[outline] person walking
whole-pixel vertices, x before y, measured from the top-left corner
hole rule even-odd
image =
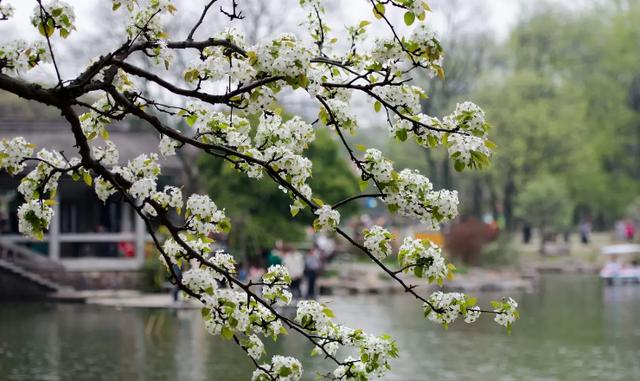
[[[283,254],[282,263],[287,269],[291,278],[290,289],[294,298],[300,298],[302,294],[300,288],[304,274],[305,266],[305,260],[302,254],[291,245],[285,244],[283,247]]]
[[[305,272],[307,284],[307,288],[306,299],[315,299],[317,295],[316,294],[316,284],[317,278],[321,268],[321,262],[320,251],[318,247],[314,245],[309,251],[305,259]]]

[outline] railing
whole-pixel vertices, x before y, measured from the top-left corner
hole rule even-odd
[[[83,243],[87,242],[91,243],[96,242],[135,242],[136,238],[136,234],[133,232],[126,232],[122,233],[65,233],[59,235],[58,240],[61,243],[67,243],[71,242],[76,243]],[[37,242],[36,240],[19,234],[11,234],[7,235],[0,236],[0,242],[8,242],[12,243],[21,242]],[[44,235],[43,241],[49,241],[49,235]]]
[[[42,271],[61,271],[65,268],[59,263],[50,259],[46,256],[14,243],[8,240],[4,236],[0,238],[0,258],[17,265],[27,270]]]

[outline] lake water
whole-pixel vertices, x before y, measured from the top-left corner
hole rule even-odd
[[[515,326],[510,337],[486,315],[472,327],[457,323],[447,331],[421,317],[419,305],[407,296],[361,296],[334,298],[329,303],[341,322],[364,328],[373,333],[389,333],[398,341],[401,352],[387,380],[640,380],[640,286],[604,287],[595,276],[549,275],[543,277],[535,293],[529,294],[512,294],[520,301],[522,318]],[[58,380],[65,381],[88,380],[202,380],[225,381],[248,380],[252,371],[250,362],[235,345],[207,334],[202,327],[199,311],[174,311],[133,309],[119,310],[107,307],[57,304],[5,304],[0,304],[0,380]],[[274,353],[292,354],[302,358],[307,381],[314,379],[316,372],[330,369],[331,364],[321,359],[305,356],[312,349],[308,343],[293,334],[267,348]],[[478,298],[484,302],[497,296],[482,294]]]

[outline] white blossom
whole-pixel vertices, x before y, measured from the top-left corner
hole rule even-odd
[[[365,229],[363,233],[364,237],[364,245],[377,259],[382,260],[390,254],[392,249],[390,241],[392,237],[391,233],[387,230],[380,226],[375,225],[368,229]]]
[[[340,222],[340,213],[336,210],[332,209],[329,205],[323,205],[314,212],[318,217],[313,223],[315,230],[321,232],[327,232],[334,231],[338,226]]]
[[[364,158],[364,165],[367,172],[373,176],[375,180],[381,183],[389,183],[392,179],[393,167],[392,163],[388,160],[384,158],[381,151],[377,149],[369,148],[371,149],[367,149]]]
[[[398,257],[399,262],[405,272],[412,271],[416,276],[428,278],[430,282],[437,281],[440,283],[445,279],[449,273],[449,268],[446,264],[442,255],[441,249],[437,245],[427,240],[413,239],[407,236],[399,250]]]
[[[26,167],[24,159],[33,155],[34,145],[30,144],[22,137],[16,137],[9,140],[3,138],[0,142],[0,169],[6,169],[11,174],[16,174],[23,171]]]
[[[260,359],[265,351],[263,342],[261,341],[259,337],[254,334],[251,334],[245,344],[246,352],[247,350],[248,355],[256,361]]]
[[[28,42],[19,39],[8,43],[0,44],[0,58],[4,63],[0,71],[11,76],[19,76],[41,63],[46,63],[51,62],[50,54],[44,42],[40,41]]]
[[[0,19],[7,19],[13,16],[14,12],[14,7],[10,4],[5,4],[7,3],[3,4],[0,4]]]
[[[176,155],[176,149],[180,144],[180,142],[169,137],[165,135],[163,135],[159,144],[159,150],[161,155],[165,157],[172,156]]]
[[[144,200],[151,196],[156,189],[156,181],[152,178],[143,178],[136,181],[130,186],[129,192],[133,197],[140,200]]]
[[[117,191],[112,185],[111,183],[104,179],[100,176],[93,179],[96,194],[99,199],[104,202],[113,194]]]
[[[270,364],[263,364],[261,367],[265,369],[268,374],[263,369],[259,368],[255,370],[252,376],[252,381],[268,381],[272,380],[274,376],[279,380],[284,381],[296,381],[300,379],[303,371],[302,365],[296,358],[277,355],[273,356]]]
[[[463,294],[455,292],[449,293],[445,293],[441,291],[435,291],[427,300],[432,305],[424,304],[424,312],[428,319],[443,325],[445,328],[456,320],[458,316],[463,315],[466,323],[473,323],[480,315],[479,309],[475,304],[475,298],[470,298]]]
[[[118,164],[119,156],[119,152],[117,148],[113,142],[109,140],[105,142],[106,146],[104,147],[92,147],[92,153],[95,159],[101,162],[101,164],[111,166]]]
[[[287,268],[282,265],[273,265],[268,268],[266,273],[263,275],[262,280],[264,284],[262,288],[262,294],[264,298],[282,305],[286,305],[290,303],[292,298],[292,294],[288,289],[288,287],[291,282],[291,278]]]
[[[43,237],[44,231],[48,229],[50,223],[54,213],[52,208],[44,201],[40,200],[31,200],[21,205],[18,209],[18,215],[19,231],[24,235],[38,239],[42,239]]]
[[[519,318],[519,313],[517,309],[518,304],[515,300],[510,297],[504,299],[501,301],[495,301],[491,303],[494,307],[494,312],[496,312],[494,319],[495,322],[510,329],[511,325]]]

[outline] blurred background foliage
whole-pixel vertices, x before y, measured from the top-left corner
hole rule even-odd
[[[469,99],[483,107],[493,127],[491,137],[498,145],[491,168],[482,172],[457,174],[442,149],[425,150],[411,143],[398,144],[391,139],[385,125],[371,126],[350,141],[382,149],[398,168],[416,168],[426,174],[437,188],[459,189],[462,215],[474,223],[490,213],[505,231],[514,231],[524,225],[545,229],[548,234],[570,232],[583,221],[591,221],[595,229],[610,229],[615,221],[628,216],[630,206],[640,191],[640,1],[602,2],[577,10],[543,2],[525,12],[504,40],[497,40],[490,29],[471,21],[482,13],[482,4],[457,1],[436,1],[435,7],[445,18],[446,30],[442,32],[447,80],[416,78],[417,84],[427,89],[429,97],[423,104],[423,112],[436,116],[448,114],[458,102]],[[308,213],[295,219],[288,218],[288,197],[267,179],[257,181],[234,175],[232,170],[219,160],[203,157],[199,163],[199,177],[205,189],[215,195],[216,202],[226,207],[234,226],[229,242],[233,249],[248,253],[270,246],[279,238],[290,241],[301,240],[311,218]],[[317,196],[330,203],[357,193],[357,177],[330,131],[317,128],[318,140],[308,149],[314,172],[311,184]],[[343,212],[343,222],[357,209],[353,207]],[[506,245],[507,239],[501,236],[497,249]],[[462,230],[453,233],[465,236]]]

